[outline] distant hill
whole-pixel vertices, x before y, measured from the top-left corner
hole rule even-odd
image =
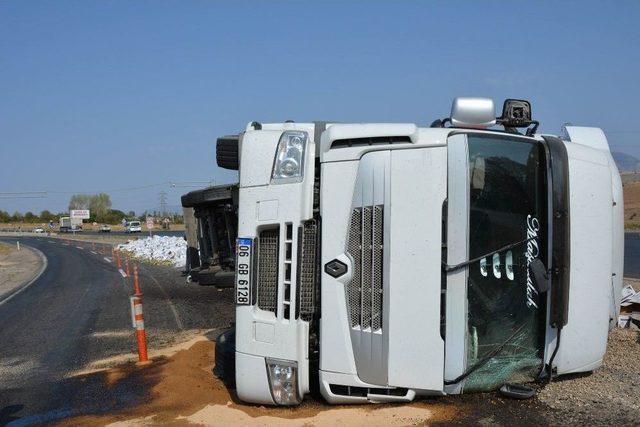
[[[620,172],[631,172],[640,171],[640,159],[630,155],[624,153],[618,152],[613,152],[612,155],[615,162]]]

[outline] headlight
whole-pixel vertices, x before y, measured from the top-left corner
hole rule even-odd
[[[266,359],[269,383],[272,395],[276,404],[281,405],[295,405],[300,403],[297,388],[297,363],[295,362],[270,359]]]
[[[272,183],[281,183],[302,182],[304,174],[304,165],[305,151],[308,137],[306,132],[300,131],[284,131],[279,140],[276,152],[272,174]]]

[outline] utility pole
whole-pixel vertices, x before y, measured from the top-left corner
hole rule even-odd
[[[164,190],[159,193],[160,200],[160,213],[162,217],[166,217],[167,203],[167,194]]]

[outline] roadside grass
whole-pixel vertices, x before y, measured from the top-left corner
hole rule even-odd
[[[0,255],[6,255],[12,252],[14,248],[13,245],[11,245],[4,243],[0,243]]]
[[[636,231],[640,230],[640,222],[636,221],[625,221],[625,230]]]

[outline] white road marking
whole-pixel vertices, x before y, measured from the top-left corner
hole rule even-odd
[[[127,277],[127,274],[121,269],[118,270],[124,279],[125,278]]]
[[[75,247],[78,249],[82,250],[85,248],[78,246]]]
[[[110,263],[112,262],[109,258],[105,257],[102,258],[107,262]]]
[[[49,240],[47,241],[50,243],[55,243],[55,241]]]
[[[131,330],[116,330],[112,331],[108,331],[96,332],[90,334],[91,337],[100,338],[113,338],[128,337],[133,335],[131,334],[133,334]]]
[[[91,253],[97,255],[97,252],[96,252],[92,250],[91,252],[90,250]]]
[[[151,278],[154,283],[158,288],[163,295],[175,319],[177,325],[180,330],[184,330],[182,322],[174,305],[169,296],[163,287],[159,283],[153,275],[149,274],[144,275]]]

